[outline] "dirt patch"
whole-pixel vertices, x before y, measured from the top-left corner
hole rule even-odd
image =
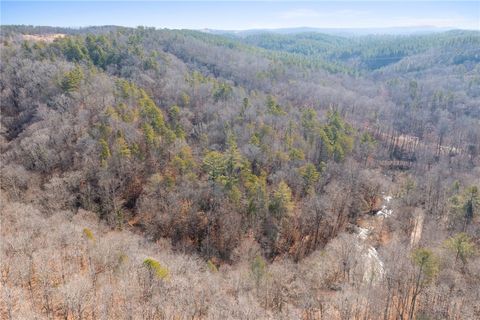
[[[357,224],[359,227],[364,229],[369,230],[368,237],[371,242],[374,246],[380,245],[383,246],[389,243],[392,237],[391,231],[386,224],[385,219],[389,219],[382,216],[365,216],[358,219]]]
[[[424,214],[423,210],[417,209],[414,214],[413,223],[413,227],[411,235],[411,245],[414,246],[418,244],[421,238],[423,227],[424,218]]]

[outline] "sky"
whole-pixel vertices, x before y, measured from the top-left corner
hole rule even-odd
[[[192,1],[188,2],[178,1],[6,1],[0,0],[0,24],[20,24],[71,27],[79,27],[99,25],[144,26],[175,29],[209,29],[232,30],[263,29],[304,27],[327,28],[373,28],[429,26],[480,30],[480,1],[336,1],[312,1],[306,2],[294,1]]]

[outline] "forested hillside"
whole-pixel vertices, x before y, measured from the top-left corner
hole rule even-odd
[[[480,317],[480,32],[454,31],[424,35],[344,37],[317,33],[285,34],[218,35],[194,31],[106,26],[77,29],[18,26],[1,26],[1,130],[1,319],[476,319]]]

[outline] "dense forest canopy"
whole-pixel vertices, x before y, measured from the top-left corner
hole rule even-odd
[[[388,35],[342,36],[310,32],[295,34],[215,34],[197,31],[107,26],[76,29],[23,26],[2,26],[0,35],[1,167],[2,318],[128,319],[215,318],[261,319],[474,319],[480,317],[480,255],[480,32],[459,30],[410,36]]]

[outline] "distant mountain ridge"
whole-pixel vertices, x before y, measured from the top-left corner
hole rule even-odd
[[[395,35],[402,35],[425,34],[443,32],[457,29],[452,27],[419,26],[413,26],[411,27],[399,27],[377,28],[324,28],[304,27],[290,28],[268,29],[229,30],[203,29],[201,31],[214,34],[233,34],[243,36],[265,33],[280,34],[287,34],[308,33],[312,32],[329,34],[334,35],[353,36],[358,35],[378,35],[382,34]]]

